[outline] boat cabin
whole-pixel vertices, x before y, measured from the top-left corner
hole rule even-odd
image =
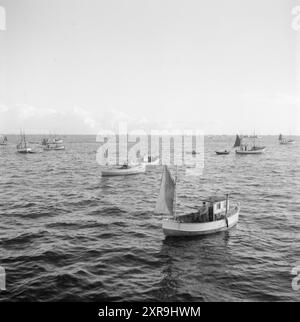
[[[229,200],[226,201],[226,197],[220,196],[218,197],[211,197],[202,201],[202,207],[201,211],[208,214],[208,221],[214,221],[219,219],[220,215],[221,214],[225,212],[226,212],[226,207],[229,208]]]
[[[215,196],[203,200],[200,209],[195,213],[186,214],[178,216],[177,219],[178,221],[183,223],[194,222],[211,222],[225,218],[226,208],[228,212],[229,206],[229,199],[226,199],[226,196]]]

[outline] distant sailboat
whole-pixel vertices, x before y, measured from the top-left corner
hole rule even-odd
[[[59,150],[65,150],[65,146],[63,144],[63,140],[59,138],[53,137],[55,138],[50,137],[48,138],[43,138],[42,142],[42,146],[44,146],[44,148],[42,148],[46,151]]]
[[[255,143],[255,137],[253,138],[254,140],[253,145],[250,149],[248,146],[248,144],[243,143],[243,138],[242,138],[238,135],[236,135],[236,139],[235,142],[234,147],[238,147],[240,148],[236,150],[236,154],[246,155],[253,154],[261,154],[264,152],[265,148],[265,146],[256,146]]]
[[[173,179],[167,166],[165,164],[163,171],[160,190],[154,213],[166,215],[169,217],[164,218],[162,224],[163,233],[167,236],[191,236],[215,233],[221,231],[229,229],[237,224],[239,216],[240,207],[237,205],[230,208],[229,205],[229,197],[219,197],[215,196],[207,199],[202,200],[201,206],[193,213],[183,214],[177,214],[176,207],[176,194],[177,176]]]
[[[101,176],[103,177],[116,176],[121,176],[134,175],[138,174],[145,173],[146,169],[146,163],[142,162],[140,162],[137,164],[129,164],[128,151],[128,147],[127,149],[127,156],[126,161],[122,166],[112,167],[107,167],[101,170]],[[108,155],[108,148],[104,153],[104,158],[107,159]],[[128,134],[127,136],[127,145],[128,143]],[[136,154],[140,154],[140,151],[139,153]]]
[[[32,151],[32,150],[28,145],[26,140],[25,133],[22,131],[21,130],[20,136],[20,140],[18,144],[17,145],[17,152],[20,153],[26,154],[27,153],[34,153],[34,151]]]
[[[235,148],[236,147],[240,147],[242,140],[240,136],[238,135],[236,135],[236,139],[233,147]]]
[[[1,134],[0,139],[0,145],[5,146],[7,145],[8,140],[6,136],[2,136]]]
[[[287,145],[294,144],[295,142],[295,140],[289,139],[284,138],[282,134],[280,134],[279,137],[279,141],[281,145]]]

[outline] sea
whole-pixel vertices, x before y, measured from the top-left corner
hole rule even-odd
[[[0,293],[0,301],[267,301],[299,301],[300,295],[298,276],[300,272],[300,208],[299,189],[300,171],[299,167],[300,139],[294,136],[296,143],[292,145],[280,145],[277,136],[263,136],[259,143],[266,146],[265,154],[258,155],[237,156],[232,148],[235,136],[204,136],[204,165],[201,175],[186,175],[183,168],[178,171],[177,197],[178,211],[189,211],[189,207],[198,206],[204,197],[229,193],[231,203],[240,202],[240,218],[237,226],[228,231],[200,237],[180,238],[165,238],[162,229],[162,216],[154,214],[155,203],[159,192],[162,170],[161,166],[149,166],[144,174],[121,177],[101,177],[101,168],[95,159],[99,146],[95,136],[73,135],[64,136],[65,151],[43,151],[36,143],[41,141],[41,136],[33,135],[27,137],[39,153],[24,155],[16,153],[17,136],[8,135],[8,146],[0,146],[0,273],[2,277],[2,289]],[[216,155],[214,151],[226,148],[232,152],[228,155]],[[5,276],[5,291],[3,283]]]

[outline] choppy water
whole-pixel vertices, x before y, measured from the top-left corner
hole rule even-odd
[[[254,156],[236,156],[233,152],[228,156],[215,156],[215,149],[233,146],[234,137],[218,136],[205,138],[205,169],[202,177],[180,178],[178,202],[182,205],[195,205],[198,197],[223,192],[231,192],[231,198],[241,202],[240,220],[238,226],[230,231],[204,237],[184,239],[165,239],[161,227],[161,217],[153,214],[154,207],[161,175],[161,168],[149,169],[145,175],[113,178],[101,178],[99,167],[94,159],[98,146],[93,136],[67,136],[66,141],[66,151],[44,152],[31,155],[18,155],[15,150],[16,138],[11,136],[9,146],[0,148],[0,265],[6,269],[6,291],[0,291],[0,300],[81,300],[85,301],[108,300],[171,300],[175,301],[192,300],[203,301],[222,300],[275,300],[299,301],[300,293],[292,289],[292,268],[300,264],[299,230],[300,226],[299,176],[299,137],[295,145],[280,146],[276,137],[269,136],[262,139],[262,144],[267,146],[266,154]]]

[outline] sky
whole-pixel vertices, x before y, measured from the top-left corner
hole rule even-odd
[[[6,20],[4,29],[0,11],[0,133],[18,133],[21,127],[28,133],[91,134],[113,127],[120,122],[128,122],[131,129],[152,129],[161,130],[196,129],[208,134],[229,134],[242,133],[277,134],[281,132],[287,135],[300,134],[300,7],[300,0],[218,0],[210,1],[188,0],[84,0],[0,0],[0,9],[4,7]]]

